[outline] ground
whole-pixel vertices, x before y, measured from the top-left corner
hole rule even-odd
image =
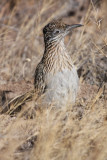
[[[106,20],[107,16],[106,10],[107,8],[107,4],[106,0],[100,1],[101,0],[94,1],[76,0],[64,1],[40,0],[42,1],[34,0],[27,1],[13,0],[4,0],[0,5],[0,56],[1,54],[0,63],[0,104],[1,108],[9,101],[13,98],[24,93],[28,92],[33,89],[33,78],[35,69],[43,54],[44,48],[42,29],[49,21],[55,18],[60,18],[65,22],[69,24],[78,23],[84,24],[83,28],[76,30],[73,34],[68,36],[65,40],[69,53],[74,63],[77,67],[80,80],[80,87],[75,106],[64,106],[63,109],[59,109],[52,106],[49,108],[41,105],[40,101],[33,100],[25,103],[20,111],[16,115],[11,116],[6,113],[0,115],[0,159],[3,160],[31,160],[85,160],[107,160],[107,52],[107,24]]]

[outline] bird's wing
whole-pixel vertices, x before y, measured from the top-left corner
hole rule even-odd
[[[45,77],[45,72],[44,68],[45,68],[42,62],[40,62],[37,66],[36,71],[35,69],[34,82],[34,86],[37,93],[38,91],[38,95],[39,93],[40,95],[44,93],[45,92],[46,84],[44,79]]]

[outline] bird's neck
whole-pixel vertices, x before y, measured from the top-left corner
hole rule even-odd
[[[46,67],[46,68],[50,69],[48,70],[53,72],[59,70],[57,71],[61,71],[63,69],[68,67],[70,70],[72,67],[72,62],[64,44],[64,40],[62,40],[59,42],[57,41],[51,42],[47,44],[45,44],[45,51],[43,57],[43,59],[41,60],[43,60]]]
[[[59,56],[63,54],[67,54],[65,53],[67,52],[65,47],[64,40],[63,39],[59,41],[57,40],[58,41],[53,40],[49,41],[46,43],[45,44],[45,50],[44,54],[53,55],[57,54]]]

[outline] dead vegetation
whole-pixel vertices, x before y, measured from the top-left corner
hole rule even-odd
[[[0,115],[0,160],[15,160],[13,159],[21,160],[74,160],[107,160],[107,83],[107,20],[107,12],[106,14],[107,5],[107,1],[94,1],[86,2],[85,0],[77,1],[60,1],[34,0],[28,1],[12,0],[8,1],[4,0],[0,5],[1,12],[0,13],[0,106],[2,107],[9,100],[27,91],[33,90],[33,75],[36,67],[43,54],[44,48],[42,32],[42,27],[54,18],[62,18],[65,22],[70,24],[75,23],[80,23],[84,24],[84,28],[75,32],[71,35],[69,35],[65,41],[69,52],[74,62],[77,67],[80,78],[80,89],[75,106],[63,107],[63,111],[52,106],[49,108],[41,105],[41,100],[37,101],[33,100],[25,103],[21,111],[15,116],[11,117],[7,114]]]

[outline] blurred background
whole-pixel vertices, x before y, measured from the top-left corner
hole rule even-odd
[[[57,18],[61,18],[65,23],[71,24],[80,23],[84,25],[84,28],[80,29],[77,29],[73,35],[69,35],[65,40],[69,52],[74,62],[77,66],[79,75],[84,80],[91,84],[101,85],[103,82],[107,81],[107,32],[107,15],[106,11],[107,7],[107,2],[103,0],[66,0],[68,1],[60,0],[56,1],[50,0],[4,0],[0,2],[0,84],[6,84],[9,82],[16,82],[24,80],[26,81],[30,81],[33,79],[34,71],[43,54],[44,50],[44,44],[42,30],[44,26],[52,20]]]
[[[15,160],[13,159],[21,160],[51,160],[79,160],[107,160],[107,0],[50,0],[0,0],[0,106],[14,97],[32,89],[33,87],[34,72],[37,65],[41,59],[44,52],[44,40],[42,31],[44,26],[54,19],[60,19],[68,24],[83,24],[85,27],[77,28],[72,34],[70,34],[64,39],[69,53],[73,61],[77,68],[80,79],[80,89],[75,106],[68,109],[65,106],[65,111],[61,112],[56,111],[50,114],[50,108],[43,112],[43,105],[41,114],[36,113],[36,117],[32,120],[22,116],[23,111],[18,114],[19,115],[11,118],[8,114],[0,115],[0,160]],[[25,105],[24,109],[28,111],[29,107],[32,111],[32,106],[35,107],[37,103],[30,102]]]

